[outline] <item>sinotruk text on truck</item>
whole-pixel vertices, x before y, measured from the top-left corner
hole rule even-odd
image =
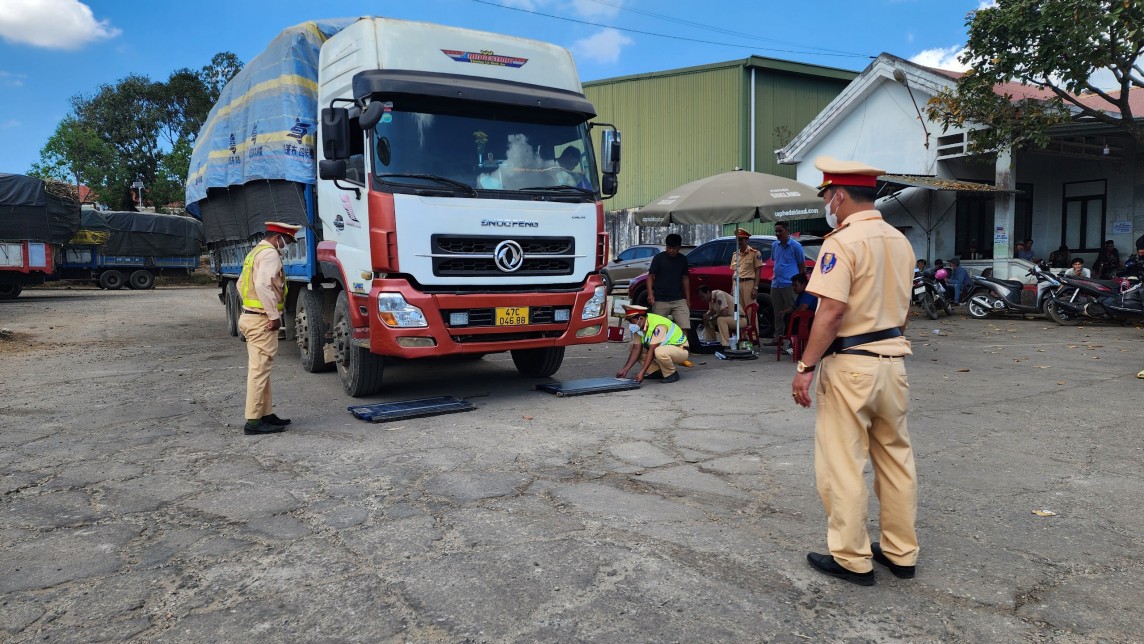
[[[620,156],[619,133],[610,125],[590,122],[596,111],[584,96],[570,52],[552,44],[459,28],[381,18],[311,21],[286,30],[227,85],[199,135],[188,176],[187,203],[200,214],[233,335],[241,309],[235,284],[243,258],[262,233],[265,221],[281,221],[305,227],[284,259],[287,280],[286,331],[296,339],[304,369],[314,372],[335,368],[348,395],[361,396],[380,392],[385,359],[487,354],[508,351],[521,375],[542,378],[557,372],[568,345],[601,342],[606,338],[605,291],[599,271],[609,251],[601,200],[616,194]],[[599,156],[592,146],[592,130],[600,132]]]

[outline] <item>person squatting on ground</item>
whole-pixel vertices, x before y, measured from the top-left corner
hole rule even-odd
[[[916,532],[916,468],[907,425],[909,387],[903,358],[912,351],[902,333],[908,318],[915,256],[909,240],[882,219],[874,204],[877,177],[885,172],[859,162],[820,157],[814,163],[825,175],[818,194],[825,202],[827,221],[834,229],[824,241],[807,290],[819,297],[816,320],[791,385],[795,404],[808,408],[812,403],[809,389],[817,369],[816,399],[815,466],[817,485],[828,519],[828,554],[808,553],[807,562],[821,573],[864,586],[876,584],[871,559],[885,566],[898,578],[913,578],[919,550]],[[873,463],[875,493],[880,501],[880,542],[871,543],[867,530],[868,493],[863,473],[867,459]]]
[[[291,421],[279,417],[273,413],[270,372],[278,347],[278,333],[282,323],[286,292],[285,276],[281,254],[289,243],[295,243],[295,235],[302,227],[278,222],[266,222],[266,236],[245,257],[238,282],[238,290],[243,310],[238,322],[239,330],[246,339],[248,360],[244,434],[250,435],[282,432]]]
[[[763,263],[759,251],[750,245],[750,233],[744,229],[738,228],[735,234],[738,246],[737,250],[733,253],[730,265],[733,280],[735,275],[739,276],[738,300],[740,314],[745,316],[747,306],[756,301]]]
[[[791,279],[796,275],[805,274],[805,256],[801,243],[791,237],[787,224],[778,221],[775,225],[776,240],[771,245],[771,258],[773,262],[773,274],[770,293],[774,315],[774,330],[773,339],[764,342],[764,346],[775,346],[781,336],[785,334],[787,326],[786,312],[793,307],[795,294]]]
[[[631,348],[628,359],[622,369],[616,373],[616,378],[625,378],[630,369],[639,362],[640,367],[635,377],[635,382],[641,382],[645,379],[659,379],[663,383],[674,383],[680,378],[675,366],[684,364],[688,358],[688,348],[687,333],[671,320],[656,314],[649,313],[646,307],[628,304],[624,308],[624,317],[628,320],[632,338]]]
[[[703,322],[706,329],[708,338],[717,337],[721,348],[725,350],[730,347],[730,339],[737,320],[734,315],[734,304],[732,296],[722,290],[712,289],[707,285],[699,286],[698,293],[701,299],[709,305],[708,310],[704,313]]]
[[[666,250],[656,254],[652,259],[648,272],[648,302],[653,313],[673,319],[685,332],[690,329],[690,313],[686,298],[689,291],[688,264],[687,258],[681,251],[682,240],[680,235],[672,233],[667,235],[664,242]]]

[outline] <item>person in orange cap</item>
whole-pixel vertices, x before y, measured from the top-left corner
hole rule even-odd
[[[730,265],[733,280],[735,275],[739,276],[738,295],[739,314],[746,317],[746,307],[755,302],[758,295],[758,288],[761,278],[761,271],[764,263],[758,250],[749,244],[751,234],[743,228],[738,228],[735,233],[738,245],[737,251],[733,254]]]
[[[278,332],[281,327],[286,295],[286,282],[281,254],[290,243],[294,243],[301,226],[277,222],[266,222],[266,235],[245,257],[237,286],[243,309],[237,325],[246,340],[248,355],[247,387],[244,434],[250,435],[282,432],[291,420],[281,418],[272,412],[270,372],[278,347]]]
[[[871,559],[899,578],[913,578],[919,550],[916,532],[916,478],[915,463],[906,420],[910,393],[903,359],[912,351],[903,334],[909,310],[915,257],[911,244],[899,231],[885,222],[873,204],[877,195],[877,177],[885,171],[859,162],[820,157],[814,163],[824,173],[818,195],[824,200],[828,222],[834,229],[825,239],[806,290],[819,298],[814,324],[792,383],[792,396],[796,404],[807,407],[812,403],[809,390],[816,368],[819,374],[815,392],[819,402],[816,414],[815,463],[817,487],[827,513],[829,554],[809,553],[806,560],[819,572],[864,586],[876,583]],[[871,543],[867,530],[868,489],[862,472],[868,460],[873,462],[874,488],[880,502],[880,542]]]
[[[628,320],[632,338],[631,349],[626,363],[616,375],[617,378],[625,378],[632,367],[639,361],[641,367],[635,378],[636,382],[641,382],[645,379],[659,379],[663,383],[673,383],[680,379],[676,366],[684,364],[688,358],[688,345],[686,332],[672,320],[649,312],[647,308],[639,305],[624,305],[624,317]]]

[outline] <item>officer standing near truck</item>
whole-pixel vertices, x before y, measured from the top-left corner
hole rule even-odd
[[[238,290],[243,310],[238,322],[239,329],[246,339],[248,355],[247,387],[244,434],[250,435],[282,432],[291,421],[272,414],[272,402],[270,372],[278,347],[278,336],[282,323],[286,292],[285,274],[281,254],[288,244],[296,242],[295,236],[302,227],[278,222],[266,222],[266,236],[246,255],[238,282]]]
[[[900,232],[886,223],[874,205],[877,177],[885,172],[859,162],[820,157],[814,163],[825,175],[818,194],[824,200],[827,222],[835,229],[825,239],[807,289],[820,299],[810,337],[792,384],[792,398],[803,407],[811,406],[809,387],[818,369],[815,444],[816,483],[828,517],[828,554],[808,553],[808,563],[821,573],[866,586],[875,584],[871,558],[900,578],[913,578],[919,551],[916,533],[916,470],[907,424],[909,390],[904,359],[912,350],[903,335],[909,310],[915,257],[911,244]],[[871,543],[867,530],[868,493],[863,473],[867,460],[872,461],[880,510],[881,543]]]

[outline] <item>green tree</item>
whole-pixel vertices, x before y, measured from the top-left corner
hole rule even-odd
[[[156,82],[139,75],[128,76],[111,85],[102,85],[92,95],[78,95],[71,98],[72,112],[60,122],[52,136],[41,150],[40,161],[33,166],[33,173],[44,178],[56,178],[70,183],[87,185],[102,201],[114,209],[133,208],[133,198],[129,186],[138,179],[145,185],[144,202],[160,207],[183,200],[183,187],[194,142],[222,88],[243,66],[231,52],[215,54],[210,63],[198,71],[178,69],[164,82]]]
[[[946,128],[982,125],[988,128],[975,133],[973,148],[980,152],[1008,147],[1044,147],[1050,141],[1049,127],[1077,119],[1093,120],[1116,127],[1144,144],[1144,132],[1129,105],[1129,93],[1133,87],[1144,87],[1144,75],[1138,61],[1144,50],[1144,4],[1131,0],[999,0],[995,6],[971,12],[967,16],[968,42],[962,60],[971,69],[958,80],[956,91],[944,91],[927,104],[928,117],[942,123]],[[1016,98],[1010,93],[994,91],[1001,85],[1013,82],[1045,90],[1047,98]],[[1092,83],[1096,72],[1110,72],[1118,87],[1110,92]]]

